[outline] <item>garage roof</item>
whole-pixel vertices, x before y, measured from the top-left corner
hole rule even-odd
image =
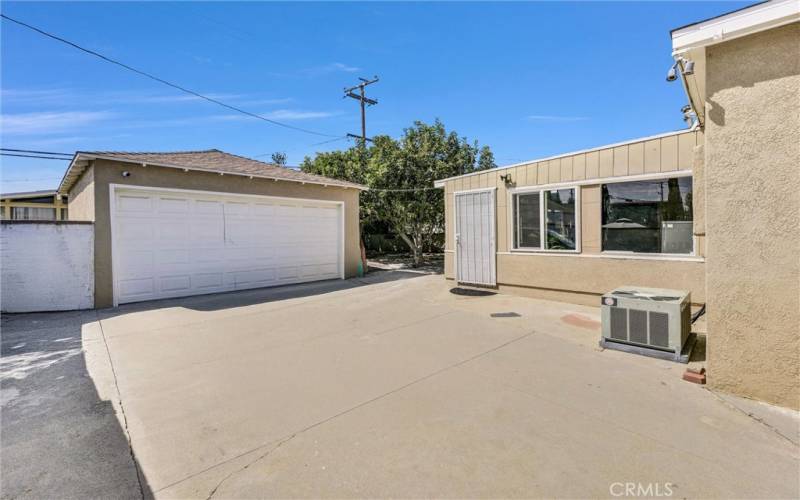
[[[76,152],[58,188],[59,193],[66,194],[92,160],[103,159],[137,164],[180,169],[187,171],[200,171],[284,181],[367,190],[365,186],[346,181],[329,178],[292,169],[228,153],[215,149],[210,150],[170,152],[128,152],[110,151]]]

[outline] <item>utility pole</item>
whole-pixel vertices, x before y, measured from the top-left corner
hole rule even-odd
[[[344,94],[343,98],[349,97],[358,100],[360,104],[361,116],[361,136],[348,133],[347,137],[360,139],[361,151],[361,156],[363,160],[362,168],[366,171],[366,142],[372,140],[367,138],[366,133],[366,105],[372,106],[379,102],[374,99],[366,98],[365,89],[368,85],[378,82],[379,79],[376,75],[372,80],[359,77],[360,82],[358,85],[344,89]],[[360,239],[361,260],[359,268],[358,275],[362,276],[366,273],[368,266],[363,236]],[[358,93],[355,93],[356,89],[358,89]]]
[[[376,76],[371,80],[360,78],[361,83],[352,87],[344,89],[344,97],[349,97],[358,100],[360,104],[361,114],[361,134],[360,136],[348,133],[347,136],[361,139],[363,146],[367,142],[372,140],[366,137],[366,106],[368,105],[372,106],[378,103],[378,100],[367,98],[365,94],[365,88],[369,85],[378,82],[379,78]],[[355,93],[356,89],[358,89],[358,93]]]

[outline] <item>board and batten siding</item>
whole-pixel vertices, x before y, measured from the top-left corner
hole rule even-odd
[[[496,205],[497,279],[499,287],[508,286],[536,289],[550,289],[559,293],[537,293],[532,295],[562,299],[566,297],[577,302],[595,304],[595,297],[613,287],[619,273],[632,273],[623,284],[690,289],[695,302],[702,302],[704,296],[703,259],[694,261],[646,260],[623,260],[603,256],[601,249],[601,183],[591,184],[591,180],[692,170],[694,177],[702,172],[702,155],[696,151],[703,143],[702,131],[680,132],[604,147],[462,176],[444,181],[446,230],[445,239],[445,278],[455,279],[453,210],[454,193],[467,190],[496,187]],[[509,247],[511,229],[508,218],[510,198],[509,188],[513,188],[571,182],[580,183],[581,217],[581,253],[577,256],[512,253]],[[696,221],[704,221],[704,200],[697,196],[699,186],[695,186],[693,200]],[[696,254],[701,257],[704,252],[704,234],[696,229]],[[566,266],[581,270],[568,276],[556,269]],[[592,256],[591,262],[576,263],[576,258]],[[509,187],[500,177],[507,175],[512,179]],[[533,274],[529,270],[539,268],[546,271]],[[565,288],[563,280],[569,278],[571,284]],[[658,278],[656,273],[668,273]],[[555,272],[548,271],[555,266]]]

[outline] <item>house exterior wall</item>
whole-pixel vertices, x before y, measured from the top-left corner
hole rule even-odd
[[[345,276],[350,277],[356,274],[360,258],[359,235],[359,190],[351,188],[327,187],[318,185],[235,176],[193,171],[187,172],[177,169],[150,166],[144,167],[132,164],[105,160],[95,160],[92,168],[95,230],[95,308],[109,307],[113,305],[112,259],[111,255],[110,184],[222,192],[233,194],[273,196],[339,201],[344,202]],[[122,171],[128,171],[132,174],[128,177],[122,176]]]
[[[26,196],[8,196],[0,200],[0,220],[19,220],[20,217],[14,215],[15,209],[23,209],[27,208],[34,209],[52,209],[54,218],[49,217],[45,218],[40,217],[32,220],[67,220],[67,203],[59,197],[55,195],[44,195],[36,196],[28,195]],[[49,201],[39,201],[48,197]]]
[[[94,168],[90,166],[85,170],[69,192],[69,219],[77,221],[95,221],[94,178]]]
[[[695,227],[695,256],[658,257],[643,255],[625,257],[603,253],[601,249],[601,179],[625,177],[634,180],[639,176],[692,170],[693,176],[702,175],[704,158],[697,150],[702,148],[703,134],[699,131],[687,131],[631,143],[563,156],[554,159],[469,175],[445,181],[445,278],[454,279],[455,250],[453,210],[455,192],[496,186],[497,278],[499,289],[523,295],[593,305],[599,304],[597,297],[611,289],[623,285],[671,288],[691,290],[693,303],[705,303],[704,261],[704,234]],[[513,188],[555,184],[573,184],[580,188],[581,236],[581,252],[572,254],[515,251],[512,247],[509,205]],[[694,220],[703,225],[705,207],[701,192],[693,179]],[[500,175],[510,175],[513,184],[506,186]]]
[[[708,373],[708,384],[715,388],[794,408],[800,407],[800,232],[800,90],[800,22],[707,47],[706,141],[705,146],[707,215]]]
[[[92,224],[49,221],[4,221],[0,226],[0,302],[3,312],[57,311],[92,308],[94,303],[93,292],[94,288],[93,255],[94,249]]]

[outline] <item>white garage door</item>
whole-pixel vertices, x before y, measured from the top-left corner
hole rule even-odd
[[[119,303],[192,295],[343,277],[342,204],[336,203],[265,197],[227,195],[198,192],[166,192],[117,188],[113,193],[112,242],[115,301]]]

